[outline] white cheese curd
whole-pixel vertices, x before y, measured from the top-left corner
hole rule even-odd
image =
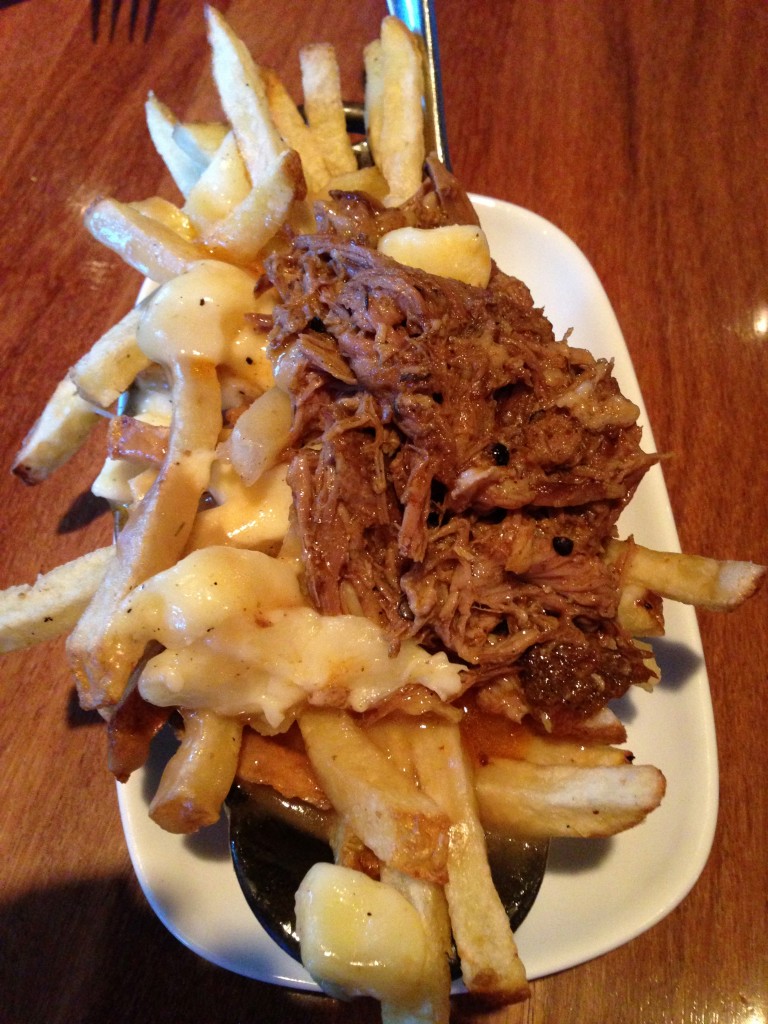
[[[397,655],[390,657],[386,636],[376,624],[357,615],[325,616],[308,607],[282,607],[268,611],[258,624],[241,616],[226,619],[181,650],[166,650],[149,661],[139,682],[142,695],[154,705],[211,709],[224,716],[248,715],[262,718],[271,730],[283,727],[305,701],[347,707],[357,712],[374,706],[407,684],[420,684],[436,693],[444,702],[453,699],[461,691],[461,668],[442,654],[430,655],[413,640],[404,641]]]
[[[448,225],[435,228],[402,227],[384,234],[379,241],[378,248],[380,252],[402,264],[483,288],[487,287],[490,278],[492,262],[487,238],[480,227],[473,225]]]
[[[216,260],[203,260],[190,269],[164,284],[154,292],[140,319],[137,334],[138,343],[144,354],[156,362],[166,364],[174,361],[199,359],[219,365],[227,361],[231,348],[243,327],[245,315],[255,310],[254,277],[240,268]]]
[[[130,484],[131,480],[141,472],[143,467],[135,462],[120,458],[107,457],[101,469],[92,484],[91,491],[96,497],[100,497],[115,505],[129,505],[135,498]]]
[[[190,554],[170,568],[157,574],[132,590],[122,602],[113,618],[111,627],[113,634],[146,641],[155,640],[169,648],[178,648],[191,643],[233,616],[239,616],[245,629],[254,629],[257,622],[263,621],[268,610],[278,607],[285,608],[302,604],[303,600],[294,566],[259,552],[226,547],[209,547]]]
[[[296,918],[303,964],[322,988],[335,997],[370,996],[388,1004],[407,1005],[417,1000],[427,957],[428,941],[420,916],[408,899],[394,888],[353,869],[333,864],[319,863],[312,867],[303,880],[296,894]]]
[[[198,512],[188,543],[189,550],[210,546],[226,544],[270,552],[278,547],[287,533],[293,493],[286,481],[287,464],[275,466],[263,473],[252,486],[246,486],[231,466],[221,462],[215,462],[209,489],[220,505]]]
[[[256,399],[238,419],[227,442],[222,447],[223,451],[246,484],[252,484],[274,463],[288,443],[292,417],[291,401],[287,394],[276,386],[272,386]]]

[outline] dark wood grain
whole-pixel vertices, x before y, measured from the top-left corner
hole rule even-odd
[[[455,169],[470,190],[516,202],[550,219],[572,237],[593,263],[617,312],[640,379],[683,545],[688,550],[768,562],[768,430],[768,178],[766,174],[768,7],[761,1],[514,2],[437,0],[448,126]],[[207,964],[178,944],[155,918],[136,885],[125,850],[100,721],[77,710],[60,643],[3,658],[0,694],[0,1019],[11,1024],[132,1024],[147,1021],[374,1022],[375,1007],[343,1005],[244,980]],[[150,43],[91,41],[88,3],[33,0],[0,11],[0,275],[0,356],[2,371],[2,463],[5,468],[52,387],[81,352],[133,302],[138,277],[90,240],[81,227],[82,209],[98,194],[135,198],[174,191],[143,130],[143,100],[151,87],[183,117],[215,116],[200,7],[162,0]],[[681,906],[644,935],[600,959],[534,984],[530,1004],[484,1014],[463,999],[453,1005],[457,1023],[762,1024],[768,1015],[768,729],[768,599],[764,593],[732,616],[699,616],[715,708],[721,776],[721,808],[715,844],[703,876]],[[24,580],[108,538],[111,522],[83,499],[99,462],[99,436],[73,462],[38,489],[28,489],[4,472],[0,480],[2,586]],[[384,4],[302,0],[234,0],[218,4],[263,62],[277,66],[297,92],[299,45],[320,38],[337,44],[347,96],[362,97],[361,49],[376,33]]]

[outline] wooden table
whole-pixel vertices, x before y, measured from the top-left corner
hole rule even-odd
[[[647,2],[438,0],[448,126],[455,169],[470,190],[519,203],[553,221],[575,240],[601,276],[631,350],[653,427],[684,549],[768,562],[765,411],[768,407],[768,179],[766,175],[768,8],[761,0]],[[347,1006],[246,980],[204,963],[172,938],[151,912],[134,880],[120,826],[102,727],[76,706],[60,643],[2,659],[0,891],[0,1019],[9,1024],[268,1021],[374,1021],[373,1007]],[[2,206],[2,463],[6,467],[48,393],[80,352],[132,304],[138,277],[90,239],[80,225],[83,208],[99,193],[131,198],[175,193],[143,130],[143,101],[150,87],[185,118],[215,116],[200,5],[162,1],[150,42],[127,42],[127,3],[114,40],[91,41],[86,1],[27,0],[0,11],[0,194]],[[721,769],[721,808],[714,848],[701,879],[679,908],[635,941],[591,963],[536,982],[529,1004],[484,1014],[459,998],[453,1017],[462,1022],[762,1024],[768,1015],[768,728],[767,591],[733,615],[700,614],[715,709]],[[48,483],[32,491],[3,473],[1,586],[22,581],[108,538],[111,520],[87,494],[103,441],[101,435]],[[384,4],[320,0],[235,0],[219,4],[262,62],[278,66],[298,94],[298,47],[321,38],[337,45],[346,95],[361,98],[361,49],[376,33]]]

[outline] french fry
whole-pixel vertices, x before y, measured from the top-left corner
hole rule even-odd
[[[720,560],[694,555],[655,551],[628,541],[610,541],[607,553],[609,561],[619,564],[622,581],[645,587],[665,598],[713,610],[731,610],[741,604],[757,591],[766,573],[766,567],[749,562]]]
[[[386,867],[382,871],[381,880],[394,888],[408,899],[420,916],[428,942],[425,960],[422,971],[418,997],[409,1002],[382,1001],[381,1010],[382,1024],[448,1024],[450,1016],[450,989],[451,983],[449,961],[451,950],[451,928],[444,888]]]
[[[87,708],[116,704],[121,697],[133,667],[141,656],[143,643],[131,645],[111,644],[109,638],[111,618],[122,598],[135,586],[175,562],[183,551],[194,521],[201,493],[207,482],[221,422],[219,386],[214,365],[198,359],[193,367],[174,362],[171,367],[174,415],[167,456],[162,469],[146,498],[131,516],[118,538],[117,556],[68,641],[69,661],[78,683],[81,704]]]
[[[210,162],[218,150],[229,129],[225,123],[219,122],[179,122],[174,127],[173,132],[175,143],[199,165],[202,171]]]
[[[592,837],[613,835],[638,824],[661,803],[665,790],[664,775],[654,766],[595,766],[539,765],[519,760],[493,758],[484,764],[475,766],[475,786],[482,821],[486,827],[529,838],[564,836]]]
[[[251,184],[234,134],[231,130],[224,138],[219,148],[187,196],[184,210],[201,234],[210,229],[217,221],[225,219],[243,202],[250,192]]]
[[[535,732],[525,724],[514,723],[502,715],[485,714],[472,709],[461,721],[461,732],[466,748],[474,763],[482,765],[491,758],[512,758],[542,765],[599,766],[618,766],[626,764],[632,759],[629,752],[602,742],[588,742],[556,736],[544,735]]]
[[[180,123],[168,106],[158,100],[154,92],[150,92],[145,105],[146,122],[151,140],[182,195],[186,196],[193,187],[206,165],[190,155],[189,151],[183,148],[179,143],[177,132]]]
[[[253,263],[264,246],[285,222],[294,200],[304,198],[306,186],[298,154],[286,148],[272,120],[263,80],[248,50],[214,8],[206,7],[206,13],[213,72],[223,108],[237,140],[237,144],[250,179],[252,190],[227,217],[202,233],[205,243],[225,257],[246,264]]]
[[[449,959],[451,952],[451,927],[444,887],[408,875],[385,864],[380,866],[380,880],[400,891],[418,911],[429,940],[418,997],[408,1003],[387,1001],[382,1002],[382,1024],[405,1024],[409,1022],[423,1022],[427,1024],[447,1024],[450,1014],[450,979]],[[395,713],[381,718],[366,727],[366,732],[385,753],[392,764],[410,780],[416,780],[413,753],[414,729],[418,729],[418,719],[402,714]]]
[[[425,154],[423,114],[424,79],[422,50],[416,39],[399,19],[392,16],[383,19],[381,30],[381,50],[382,78],[380,108],[381,114],[378,143],[374,142],[374,157],[388,183],[390,191],[386,204],[394,206],[400,205],[417,191],[422,182]],[[377,115],[375,106],[370,116],[376,124]],[[374,77],[377,73],[375,68],[376,54],[372,55]],[[372,101],[377,104],[375,80]]]
[[[383,861],[395,869],[429,881],[441,882],[445,880],[448,819],[429,798],[392,765],[376,746],[345,712],[309,707],[301,713],[299,723],[310,760],[325,791],[334,806],[364,843]]]
[[[71,380],[66,378],[59,383],[41,414],[25,438],[13,462],[12,471],[28,485],[39,484],[76,453],[82,446],[99,419],[99,415],[90,404],[81,397]]]
[[[261,72],[272,119],[285,144],[300,155],[308,191],[313,194],[321,192],[329,178],[329,172],[319,142],[301,115],[296,105],[276,72],[270,68],[262,68]]]
[[[166,831],[179,834],[190,833],[216,823],[220,817],[222,804],[232,784],[237,766],[243,725],[239,720],[223,718],[210,711],[194,711],[180,709],[185,725],[179,748],[165,767],[157,790],[151,802],[149,810],[150,817]]]
[[[664,621],[662,598],[641,584],[626,582],[621,586],[617,616],[618,623],[633,637],[651,637],[664,635]]]
[[[125,459],[154,466],[160,466],[167,455],[169,429],[164,426],[150,424],[131,416],[117,415],[110,421],[107,437],[107,457],[111,459]]]
[[[209,255],[204,248],[188,240],[160,221],[141,213],[127,204],[111,199],[103,199],[96,202],[86,211],[84,223],[94,238],[113,251],[144,276],[158,283],[162,283],[187,271],[195,264]]]
[[[215,8],[208,6],[206,10],[208,37],[211,49],[213,74],[225,114],[235,134],[242,157],[254,186],[260,183],[283,153],[285,147],[272,121],[263,81],[248,49],[231,29],[223,17]]]
[[[251,729],[244,729],[237,769],[238,779],[250,784],[269,785],[287,799],[299,799],[322,810],[331,810],[331,805],[321,786],[305,752],[290,747],[272,738],[262,736]]]
[[[447,867],[448,879],[445,890],[454,938],[461,963],[463,980],[468,990],[492,1002],[501,1004],[525,999],[529,993],[528,984],[506,913],[495,890],[488,865],[483,829],[479,819],[472,772],[467,762],[457,724],[433,720],[425,728],[414,730],[413,755],[417,774],[424,792],[431,796],[451,820]]]
[[[310,129],[322,152],[329,176],[342,174],[357,170],[357,161],[346,128],[346,121],[341,94],[339,70],[334,50],[330,45],[320,43],[303,47],[299,53],[305,109]]]
[[[184,211],[171,202],[159,196],[152,196],[142,200],[131,201],[128,205],[132,210],[160,223],[185,240],[195,242],[197,238],[197,233],[188,216]]]
[[[133,382],[138,374],[148,366],[150,361],[140,349],[136,340],[136,333],[142,306],[140,304],[133,308],[116,324],[102,335],[84,355],[74,364],[69,373],[69,377],[84,400],[105,409],[113,405],[119,397]]]
[[[225,260],[244,266],[258,264],[260,255],[264,247],[287,221],[295,200],[304,198],[306,188],[298,154],[291,150],[285,150],[264,174],[259,184],[223,219],[213,224],[202,233],[201,240],[211,252]]]
[[[291,403],[286,393],[274,386],[253,402],[238,420],[224,448],[238,474],[246,485],[251,486],[275,463],[288,442],[291,423]]]
[[[135,676],[107,723],[108,751],[108,767],[118,781],[126,782],[132,773],[144,765],[149,755],[151,741],[171,716],[174,709],[169,707],[157,707],[144,700],[139,691]]]
[[[40,575],[33,584],[13,586],[0,592],[0,654],[26,648],[62,635],[72,629],[91,597],[98,587],[114,557],[114,546],[108,546],[93,551]]]
[[[331,191],[357,191],[366,192],[382,202],[388,194],[388,186],[379,168],[372,166],[368,166],[328,179],[325,188],[321,191],[319,198],[330,197]]]
[[[375,39],[364,48],[365,88],[365,99],[364,108],[366,133],[369,147],[375,163],[378,159],[378,154],[380,150],[383,113],[384,79],[384,58],[382,48],[381,39]]]

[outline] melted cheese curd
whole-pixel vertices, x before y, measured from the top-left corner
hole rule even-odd
[[[119,633],[141,642],[157,641],[164,649],[146,663],[138,686],[143,697],[154,705],[210,710],[227,717],[242,716],[257,730],[270,735],[288,729],[304,702],[366,711],[407,684],[421,684],[448,702],[461,692],[461,669],[442,654],[430,655],[413,641],[404,641],[398,654],[391,657],[383,630],[367,619],[354,615],[322,616],[310,606],[301,588],[301,564],[290,529],[291,496],[284,459],[291,419],[289,398],[275,385],[266,351],[266,333],[248,323],[247,314],[270,312],[275,301],[271,292],[254,297],[255,277],[238,267],[209,259],[158,288],[144,306],[136,336],[144,355],[160,365],[202,359],[216,363],[222,385],[223,413],[236,424],[224,429],[213,459],[206,501],[197,515],[185,556],[173,567],[150,578],[126,595],[113,624]],[[138,502],[156,478],[157,469],[134,459],[109,458],[93,486],[94,493],[123,506]],[[167,387],[156,385],[136,389],[137,420],[167,428],[173,415]]]

